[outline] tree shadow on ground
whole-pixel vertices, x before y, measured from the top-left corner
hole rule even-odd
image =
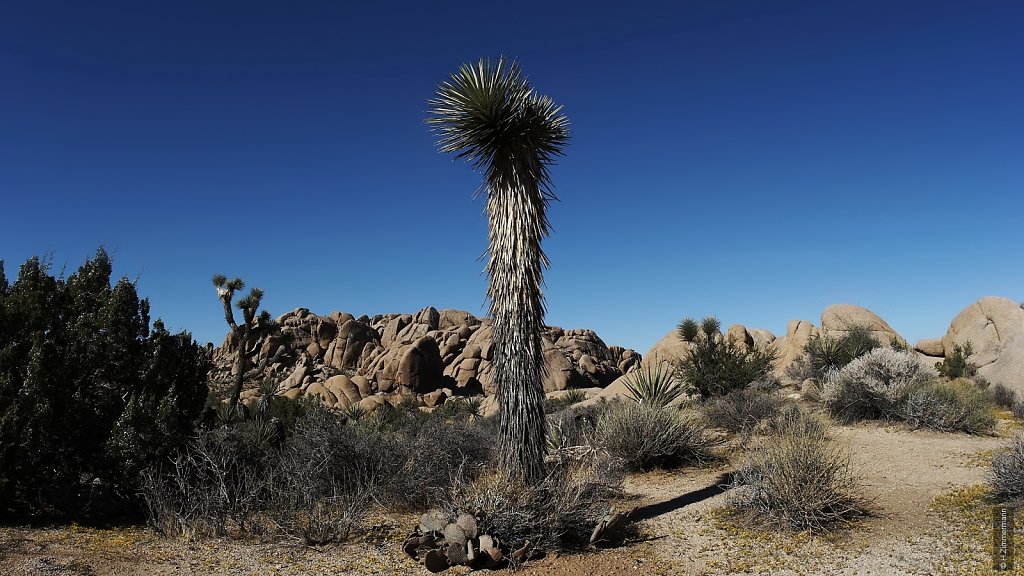
[[[605,525],[596,530],[591,543],[603,548],[614,548],[626,545],[659,540],[667,536],[644,535],[639,528],[639,523],[711,498],[725,492],[733,480],[733,471],[719,475],[713,483],[703,488],[691,491],[666,501],[636,508],[619,514],[607,520]]]
[[[711,498],[725,492],[733,480],[733,472],[726,472],[716,478],[715,482],[703,488],[686,493],[666,501],[637,508],[629,515],[629,521],[634,522],[648,520],[679,509]]]

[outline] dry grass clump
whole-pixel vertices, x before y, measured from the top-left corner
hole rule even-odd
[[[729,506],[754,521],[787,530],[825,531],[864,515],[867,510],[867,502],[860,492],[860,480],[852,471],[848,452],[833,442],[822,422],[815,417],[790,409],[773,422],[772,433],[752,445],[734,477],[733,489],[728,498]]]
[[[1005,502],[1012,503],[1019,503],[1024,502],[1024,434],[1018,433],[1005,449],[993,455],[991,468],[988,479],[988,483],[992,490],[993,496]]]
[[[634,471],[668,467],[689,462],[704,462],[713,459],[712,449],[720,442],[708,434],[705,424],[696,416],[675,407],[661,407],[649,404],[632,402],[615,402],[609,404],[596,414],[593,444],[623,462],[627,470]]]
[[[981,434],[989,432],[994,428],[996,422],[991,395],[966,377],[950,381],[930,382],[916,387],[908,391],[901,407],[900,419],[913,426],[948,432],[964,432],[972,434]]]
[[[723,429],[732,432],[741,432],[753,429],[760,423],[776,416],[785,402],[777,393],[760,387],[752,386],[747,388],[735,390],[725,395],[711,398],[704,403],[702,409],[711,426]]]

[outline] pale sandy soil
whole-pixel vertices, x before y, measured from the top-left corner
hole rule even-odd
[[[831,535],[785,534],[737,527],[721,513],[725,496],[719,486],[731,468],[728,462],[705,468],[653,473],[629,477],[626,490],[633,496],[628,505],[638,507],[640,536],[622,547],[540,560],[520,570],[520,574],[565,576],[647,574],[713,575],[730,574],[815,575],[873,575],[988,574],[986,505],[981,499],[988,456],[1006,440],[1008,422],[1002,422],[1000,435],[985,437],[908,430],[871,424],[836,428],[837,437],[850,448],[855,469],[862,474],[865,494],[874,501],[875,514],[850,528]],[[226,540],[194,542],[159,538],[146,529],[99,530],[69,527],[48,530],[11,527],[0,528],[0,575],[229,575],[283,574],[422,575],[429,572],[400,553],[402,537],[417,521],[415,516],[376,518],[375,525],[353,543],[316,549],[293,544],[265,544]],[[467,569],[457,568],[445,574],[465,574]]]

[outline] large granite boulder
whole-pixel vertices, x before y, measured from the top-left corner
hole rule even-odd
[[[398,365],[397,376],[397,383],[412,392],[421,394],[433,391],[442,386],[444,366],[441,362],[440,352],[437,342],[429,336],[423,336],[405,350]]]
[[[803,320],[791,320],[787,325],[786,335],[776,339],[771,343],[777,354],[777,360],[775,365],[774,374],[781,380],[786,381],[787,370],[796,362],[801,360],[804,356],[804,350],[808,342],[814,337],[819,336],[819,329],[813,323]]]
[[[978,366],[980,375],[994,383],[1001,383],[1024,394],[1024,310],[1015,301],[1000,297],[985,297],[969,306],[955,317],[941,343],[946,356],[952,354],[955,345],[962,345],[970,340],[974,352],[970,360]]]
[[[886,346],[895,339],[906,347],[907,342],[879,316],[866,308],[849,304],[836,304],[827,307],[822,313],[820,330],[821,334],[826,336],[841,337],[852,329],[856,328],[867,329],[878,343]]]

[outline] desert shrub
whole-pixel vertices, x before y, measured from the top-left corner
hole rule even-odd
[[[1021,503],[1024,499],[1024,434],[1018,433],[1005,449],[993,455],[991,468],[988,477],[988,483],[992,490],[993,496],[1009,503]]]
[[[466,483],[480,475],[493,461],[498,422],[496,418],[465,418],[456,420],[431,419],[421,423],[406,420],[399,430],[382,432],[382,437],[393,438],[392,458],[398,460],[396,468],[390,471],[388,480],[381,484],[374,495],[378,502],[392,509],[405,510],[425,510],[437,505],[454,478]]]
[[[763,388],[754,386],[747,388],[735,390],[727,394],[709,399],[703,405],[703,412],[712,426],[734,432],[750,430],[761,422],[777,415],[784,402],[779,395]]]
[[[616,402],[608,404],[596,414],[593,444],[606,451],[612,456],[621,460],[628,470],[648,470],[654,468],[663,468],[688,462],[703,462],[712,459],[712,449],[718,444],[707,432],[705,425],[697,418],[674,407],[661,407],[631,402]]]
[[[975,434],[990,432],[995,425],[992,397],[989,392],[980,388],[971,380],[964,378],[951,381],[936,381],[928,382],[912,387],[907,393],[901,407],[900,419],[914,426],[944,431],[957,431]]]
[[[1016,392],[1000,383],[988,387],[988,389],[996,406],[1007,409],[1011,409],[1016,402]]]
[[[812,416],[796,411],[787,411],[785,415],[773,422],[773,433],[752,445],[734,476],[732,489],[727,498],[728,505],[753,520],[777,528],[792,530],[826,530],[865,514],[867,501],[860,495],[860,481],[852,471],[848,452],[833,442],[823,424]]]
[[[201,431],[170,462],[154,464],[142,472],[142,492],[149,510],[151,524],[165,535],[222,536],[230,530],[253,531],[256,514],[265,508],[272,494],[269,474],[273,464],[274,455],[269,444],[270,435],[264,432],[265,423],[250,422],[233,426]]]
[[[973,353],[973,344],[968,340],[961,345],[958,343],[954,344],[952,354],[942,361],[935,365],[940,375],[949,379],[965,378],[970,378],[976,375],[977,369],[976,365],[969,360]]]
[[[151,523],[165,534],[198,536],[247,535],[283,535],[299,539],[308,544],[320,544],[344,538],[382,491],[394,481],[410,482],[403,467],[414,454],[396,435],[378,433],[359,425],[348,425],[340,414],[314,403],[296,421],[294,430],[287,436],[280,420],[257,418],[202,431],[167,464],[150,466],[143,474],[143,493],[150,511]]]
[[[1016,400],[1011,409],[1013,414],[1016,419],[1020,420],[1024,420],[1024,401],[1020,400]]]
[[[778,353],[772,348],[751,348],[723,339],[719,331],[720,325],[715,317],[706,317],[700,324],[689,318],[683,320],[678,327],[679,336],[690,345],[690,352],[676,363],[677,374],[690,388],[691,392],[703,398],[724,394],[747,385],[766,376],[773,368]]]
[[[51,275],[48,263],[34,257],[21,266],[17,279],[9,285],[0,269],[0,516],[102,520],[125,514],[140,514],[144,507],[135,497],[139,470],[170,455],[187,440],[205,403],[208,362],[204,352],[187,333],[171,334],[159,320],[151,324],[148,300],[140,299],[134,283],[124,278],[112,283],[112,261],[102,247],[73,274],[58,278]]]
[[[397,446],[394,439],[364,431],[358,427],[345,425],[342,416],[321,408],[309,411],[297,424],[294,432],[282,448],[273,473],[274,497],[270,507],[271,515],[276,525],[284,534],[302,539],[305,544],[323,544],[347,537],[351,528],[358,522],[372,503],[375,491],[395,477],[396,468],[402,463],[395,456]]]
[[[596,425],[597,414],[606,408],[604,404],[559,412],[548,416],[546,429],[547,433],[547,452],[549,456],[559,454],[576,451],[584,451],[592,449],[596,446],[594,436]]]
[[[611,499],[621,495],[623,473],[615,460],[598,449],[549,458],[546,476],[540,483],[528,484],[498,471],[471,479],[461,477],[454,482],[442,507],[444,514],[451,518],[467,512],[477,516],[479,531],[497,537],[507,553],[528,546],[531,554],[586,547],[594,529],[609,514]]]
[[[641,366],[630,374],[626,382],[626,387],[630,397],[637,402],[662,407],[666,406],[679,398],[685,391],[677,379],[675,370],[665,367],[662,362],[656,361],[653,365]]]
[[[284,396],[276,395],[269,399],[267,412],[262,418],[279,421],[286,435],[290,435],[294,430],[297,424],[310,410],[319,409],[322,405],[318,397],[304,396],[294,399],[290,399]]]
[[[921,365],[911,353],[898,351],[888,348],[877,348],[851,362],[822,383],[821,399],[832,415],[849,421],[864,419],[900,419],[904,401],[909,391],[923,384],[934,381],[937,377],[935,371]]]

